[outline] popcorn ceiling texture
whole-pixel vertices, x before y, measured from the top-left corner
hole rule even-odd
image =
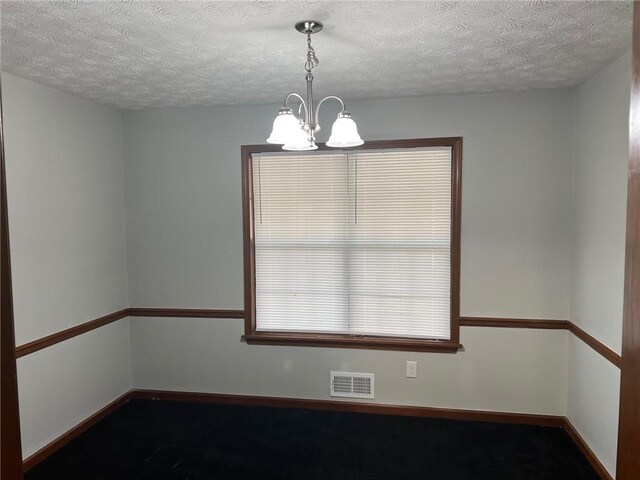
[[[631,44],[632,2],[522,2],[292,1],[266,2],[253,0],[224,2],[160,1],[1,1],[2,70],[114,107],[132,109],[151,107],[277,103],[291,90],[304,91],[305,38],[292,28],[297,20],[314,19],[325,22],[325,30],[312,38],[321,65],[315,69],[317,95],[335,94],[347,99],[358,99],[452,93],[502,91],[560,87],[578,84],[629,49]]]

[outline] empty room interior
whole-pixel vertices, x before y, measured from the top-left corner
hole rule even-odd
[[[640,298],[639,208],[640,146],[640,100],[640,35],[633,2],[231,1],[2,1],[0,8],[2,127],[2,479],[21,479],[637,479],[640,466]]]

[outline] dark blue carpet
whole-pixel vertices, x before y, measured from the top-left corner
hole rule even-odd
[[[317,480],[410,480],[458,480],[599,479],[596,474],[563,429],[558,428],[321,411],[133,400],[35,467],[26,476],[26,480],[117,480],[200,480],[204,479]]]

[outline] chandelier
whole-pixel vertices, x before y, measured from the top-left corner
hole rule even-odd
[[[356,124],[353,120],[350,113],[346,111],[344,101],[336,96],[328,96],[324,98],[315,106],[313,96],[313,78],[312,69],[318,65],[319,61],[311,44],[311,35],[320,32],[323,27],[323,23],[316,21],[307,20],[296,23],[295,30],[307,35],[307,56],[305,64],[306,76],[306,100],[300,94],[293,92],[288,94],[285,98],[283,107],[279,109],[278,114],[273,123],[273,129],[270,136],[266,141],[273,144],[282,144],[284,150],[300,151],[317,149],[316,140],[316,133],[320,131],[320,126],[318,122],[318,112],[323,103],[328,100],[337,100],[341,105],[341,110],[332,126],[331,135],[326,143],[327,146],[337,148],[355,147],[364,143],[358,133]],[[300,102],[297,109],[297,116],[289,105],[289,100],[293,98]]]

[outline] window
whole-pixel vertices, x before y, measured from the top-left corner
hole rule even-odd
[[[246,342],[254,343],[334,346],[338,347],[454,351],[458,349],[461,137],[451,138],[369,142],[355,150],[321,150],[311,153],[288,153],[272,146],[243,146],[243,164]]]

